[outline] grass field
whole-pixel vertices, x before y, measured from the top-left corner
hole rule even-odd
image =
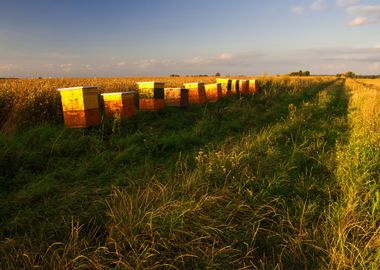
[[[216,103],[182,109],[168,108],[158,113],[139,112],[132,120],[120,123],[106,121],[98,128],[71,130],[63,127],[57,88],[78,85],[99,85],[104,92],[136,87],[135,82],[152,78],[6,80],[0,82],[0,172],[0,269],[198,269],[377,269],[380,264],[380,190],[379,186],[380,158],[380,90],[361,81],[331,77],[292,78],[286,77],[260,78],[260,94],[253,96],[224,98]],[[215,81],[213,77],[187,78],[158,78],[172,86],[179,86],[185,81]]]

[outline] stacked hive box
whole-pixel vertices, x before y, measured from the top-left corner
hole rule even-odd
[[[258,81],[256,80],[249,80],[249,93],[253,94],[257,94],[258,92]]]
[[[196,83],[188,83],[184,84],[185,88],[189,89],[189,95],[188,93],[189,99],[189,103],[192,104],[202,104],[206,103],[207,99],[206,100],[205,88],[204,83],[200,83],[198,82]]]
[[[164,108],[165,106],[164,93],[164,83],[160,82],[138,82],[138,87],[139,105],[139,109],[142,110],[156,111]]]
[[[134,100],[136,92],[134,91],[128,91],[130,92],[107,93],[103,93],[102,95],[104,103],[105,117],[111,117],[124,119],[131,118],[134,114],[135,111]]]
[[[99,100],[98,93],[98,88],[93,86],[81,86],[83,87],[62,88],[58,89],[61,95],[64,119],[65,125],[72,128],[81,128],[88,127],[100,124]]]
[[[182,107],[187,107],[189,103],[189,94],[188,96],[189,91],[188,89],[182,88],[165,88],[165,103],[167,106]]]
[[[239,94],[239,80],[234,79],[230,80],[232,81],[231,86],[231,94]]]
[[[240,80],[239,83],[239,88],[240,94],[245,95],[246,95],[250,94],[249,89],[249,80]]]
[[[217,84],[218,83],[221,83],[222,90],[222,94],[223,96],[227,96],[230,95],[231,91],[231,89],[232,81],[229,79],[225,79],[220,78],[216,79]]]
[[[221,83],[216,83],[212,84],[209,84],[205,85],[205,89],[206,95],[208,101],[212,101],[214,102],[218,100],[222,97],[222,87]]]

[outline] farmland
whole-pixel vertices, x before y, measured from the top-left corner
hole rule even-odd
[[[62,109],[57,88],[85,85],[99,85],[102,92],[123,91],[137,88],[136,81],[165,81],[167,87],[180,87],[183,83],[197,81],[215,83],[215,77],[145,78],[43,79],[0,80],[0,269],[26,269],[35,267],[45,269],[307,269],[376,269],[380,263],[380,195],[379,183],[380,161],[380,80],[339,79],[334,77],[258,77],[260,93],[256,95],[225,97],[215,103],[185,108],[166,108],[159,112],[138,112],[133,119],[125,121],[104,120],[100,126],[88,129],[68,129],[62,125]]]

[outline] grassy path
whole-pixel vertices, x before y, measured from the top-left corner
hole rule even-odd
[[[104,178],[117,176],[116,187],[112,189],[112,194],[103,205],[107,215],[100,228],[91,230],[74,225],[69,239],[52,247],[43,256],[39,250],[48,248],[42,244],[39,248],[35,243],[20,249],[2,243],[2,255],[6,251],[10,254],[28,253],[28,259],[6,260],[7,268],[44,263],[52,268],[64,265],[68,268],[86,267],[93,269],[104,267],[126,269],[178,268],[187,269],[316,269],[332,267],[332,243],[335,236],[331,228],[333,207],[341,198],[342,186],[337,174],[338,163],[337,150],[346,145],[349,139],[348,107],[349,101],[343,79],[332,83],[327,83],[292,91],[276,91],[276,87],[267,87],[262,95],[251,100],[237,99],[230,103],[212,104],[202,111],[197,109],[186,111],[180,120],[175,112],[166,112],[166,121],[157,122],[157,115],[142,115],[135,119],[147,125],[140,131],[133,130],[133,121],[126,126],[131,132],[128,137],[108,134],[106,145],[100,144],[91,151],[100,151],[95,160],[83,158],[81,169],[86,164],[95,170],[74,171],[69,175],[74,179],[86,176],[98,183]],[[144,160],[132,155],[127,146],[134,140],[149,139],[160,137],[147,146],[135,144],[133,149],[138,153],[146,153]],[[59,166],[42,170],[45,176],[59,173]],[[58,159],[52,164],[68,164],[72,168],[67,159]],[[70,209],[74,201],[64,201],[64,209]],[[175,120],[187,123],[183,126],[171,125]],[[63,145],[55,144],[54,151],[62,151]],[[111,161],[120,167],[106,169]],[[126,171],[132,164],[136,170],[132,172]],[[191,151],[178,156],[187,147]],[[92,198],[86,192],[82,199]],[[83,188],[92,187],[86,183]],[[99,184],[91,188],[101,188]],[[105,146],[111,150],[104,151]]]

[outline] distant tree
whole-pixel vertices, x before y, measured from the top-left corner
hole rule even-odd
[[[222,75],[218,72],[214,75],[217,77],[221,76]]]
[[[302,74],[304,74],[304,76],[310,76],[310,71],[306,71]]]
[[[350,78],[354,78],[355,77],[355,73],[351,71],[349,71],[345,73],[345,77]]]
[[[170,77],[180,77],[180,75],[175,74],[171,74]]]

